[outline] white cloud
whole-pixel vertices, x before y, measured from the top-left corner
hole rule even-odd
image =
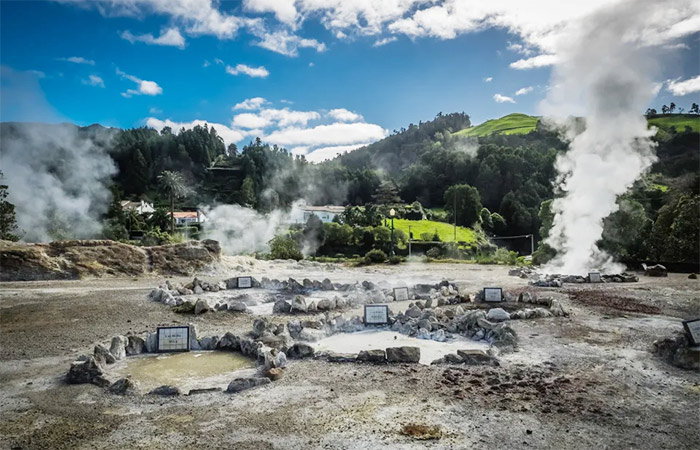
[[[394,36],[390,36],[392,37],[388,37],[376,40],[373,44],[373,47],[378,47],[383,46],[392,42],[396,41],[398,38]]]
[[[298,146],[302,145],[313,146],[318,146],[357,145],[378,140],[384,138],[388,132],[378,125],[365,123],[334,123],[327,125],[320,125],[310,128],[299,128],[293,127],[277,130],[266,136],[266,140],[272,143],[284,146]]]
[[[277,19],[281,22],[294,27],[297,20],[297,11],[295,5],[295,0],[244,0],[244,8],[249,11],[264,13],[273,13]]]
[[[267,99],[260,97],[256,97],[252,98],[246,99],[244,101],[236,104],[233,108],[235,110],[255,110],[260,109],[263,104],[267,103]]]
[[[244,74],[254,78],[266,78],[269,74],[269,72],[264,66],[254,67],[243,64],[238,64],[234,67],[230,66],[226,66],[226,72],[232,75]]]
[[[513,43],[509,42],[507,48],[508,50],[525,55],[526,56],[530,56],[533,52],[533,50],[521,44],[517,43]]]
[[[204,69],[205,68],[210,66],[212,64],[207,60],[205,60],[203,64]]]
[[[121,94],[124,97],[128,98],[134,95],[146,95],[153,96],[157,95],[162,94],[162,89],[157,83],[153,81],[143,80],[136,77],[132,75],[127,74],[117,68],[116,73],[122,77],[131,81],[138,84],[137,89],[129,89]]]
[[[487,83],[491,82],[493,79],[493,77],[489,77],[491,76],[484,78],[483,81]]]
[[[264,128],[271,124],[270,120],[253,113],[242,113],[234,116],[232,124],[237,127],[253,129],[260,128]]]
[[[494,94],[493,99],[498,103],[515,103],[515,101],[513,98],[497,93],[498,94]]]
[[[149,113],[152,114],[161,114],[163,111],[160,109],[156,107],[152,107],[149,109]]]
[[[327,46],[322,42],[312,39],[302,38],[283,29],[274,31],[271,31],[261,25],[257,24],[249,27],[251,33],[260,39],[254,44],[265,49],[288,56],[294,57],[298,56],[298,48],[312,48],[319,52],[324,52]]]
[[[57,58],[58,60],[63,61],[69,62],[77,64],[95,65],[95,61],[94,60],[90,60],[82,57],[73,56],[71,57],[61,58]]]
[[[89,79],[83,79],[82,82],[83,84],[91,86],[100,87],[104,88],[105,86],[104,82],[102,78],[96,75],[89,75]]]
[[[354,122],[362,120],[364,118],[358,114],[343,108],[339,108],[337,109],[333,109],[328,112],[328,116],[338,121],[345,122]]]
[[[308,66],[310,67],[314,67],[316,65],[312,62],[309,62]]]
[[[529,69],[549,66],[554,65],[557,61],[557,56],[550,54],[542,54],[529,58],[525,59],[521,59],[510,64],[510,67],[516,69],[521,70],[525,70]]]
[[[185,49],[185,40],[177,27],[172,27],[174,28],[163,29],[159,37],[155,37],[151,34],[134,35],[129,31],[127,30],[121,33],[121,38],[133,43],[139,41],[150,45],[173,46],[181,49]]]
[[[201,120],[194,120],[190,122],[175,122],[168,119],[164,120],[158,119],[154,117],[150,117],[146,119],[146,125],[159,131],[159,132],[165,127],[170,127],[173,133],[178,133],[182,128],[191,129],[198,125],[203,126],[207,124],[215,129],[218,135],[222,137],[224,141],[227,145],[231,143],[236,143],[242,140],[247,135],[239,130],[233,129],[221,124],[208,122]]]
[[[321,161],[332,159],[341,154],[347,153],[369,144],[369,142],[366,144],[360,144],[350,145],[336,146],[324,147],[316,149],[310,152],[305,154],[306,159],[311,162],[323,162]]]
[[[700,92],[700,75],[683,81],[673,80],[669,80],[667,83],[667,91],[677,96],[683,96],[691,93]]]
[[[515,92],[515,96],[525,95],[533,91],[534,88],[531,86],[527,86],[529,87],[526,87],[519,89]]]

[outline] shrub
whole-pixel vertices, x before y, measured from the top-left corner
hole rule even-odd
[[[289,236],[280,236],[282,235],[274,237],[269,243],[270,247],[270,256],[274,259],[292,259],[298,261],[304,258],[299,248],[299,246],[296,240]]]
[[[386,253],[381,250],[377,249],[373,249],[366,253],[365,257],[365,261],[369,264],[374,263],[382,263],[386,261],[387,257]]]
[[[432,247],[426,252],[426,256],[433,259],[436,259],[440,257],[441,253],[440,249],[437,247]]]
[[[396,265],[401,263],[402,262],[402,258],[400,256],[396,255],[389,257],[389,263],[393,265]]]
[[[420,234],[420,240],[425,241],[431,241],[433,237],[433,234],[429,232],[424,232]]]
[[[146,232],[145,231],[142,241],[142,245],[147,246],[165,245],[173,243],[174,241],[173,237],[167,232],[161,231],[157,228],[155,228]]]

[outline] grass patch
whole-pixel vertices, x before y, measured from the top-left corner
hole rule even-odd
[[[685,126],[690,127],[691,130],[695,132],[700,132],[700,115],[684,114],[669,114],[665,115],[654,116],[648,120],[649,125],[652,125],[666,132],[670,131],[671,127],[675,127],[677,133],[681,133],[685,131]]]
[[[415,240],[419,240],[422,233],[428,233],[432,234],[437,230],[439,236],[442,241],[454,241],[454,230],[453,225],[441,222],[422,220],[394,219],[394,225],[395,229],[400,229],[409,237],[409,226]],[[457,241],[472,243],[476,242],[477,238],[476,234],[473,229],[464,227],[457,227]],[[391,225],[389,220],[389,227]]]
[[[489,120],[479,125],[461,130],[452,134],[455,136],[473,136],[480,137],[495,134],[526,134],[535,130],[539,118],[537,117],[519,113],[513,113],[497,119]]]

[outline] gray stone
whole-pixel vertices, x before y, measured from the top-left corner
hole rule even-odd
[[[318,309],[316,303],[313,301],[311,301],[307,306],[307,312],[309,313],[313,313],[317,312]]]
[[[217,311],[227,311],[229,308],[228,304],[226,303],[217,303],[214,308]]]
[[[475,349],[471,349],[469,350],[458,350],[457,352],[458,356],[462,358],[462,362],[469,365],[496,365],[496,359],[489,355],[484,351]]]
[[[101,344],[97,344],[94,348],[94,356],[97,361],[101,364],[112,364],[116,362],[116,359],[111,353],[105,346]]]
[[[198,340],[201,349],[204,350],[215,350],[217,347],[219,340],[220,339],[216,336],[213,336],[209,337],[204,337]]]
[[[644,266],[645,275],[653,277],[668,277],[668,271],[666,267],[660,264],[649,266]]]
[[[415,347],[403,346],[401,347],[392,347],[386,349],[387,361],[394,363],[418,363],[420,359],[420,347]]]
[[[67,383],[74,384],[92,383],[105,388],[110,383],[103,376],[104,370],[101,364],[96,360],[94,356],[84,356],[79,360],[72,362],[67,377]]]
[[[204,291],[202,287],[198,285],[197,285],[193,287],[193,293],[199,295],[199,294],[203,294]]]
[[[228,308],[229,311],[242,312],[246,312],[247,308],[246,304],[240,301],[238,301],[230,304]]]
[[[419,318],[421,315],[421,310],[418,306],[414,305],[405,312],[405,315],[410,318]]]
[[[324,325],[322,321],[316,320],[306,320],[301,322],[302,327],[305,328],[311,328],[315,329],[320,330],[324,328]]]
[[[305,328],[299,333],[298,338],[299,340],[313,342],[320,340],[326,337],[325,331],[321,330],[311,329]]]
[[[486,318],[487,320],[495,322],[499,322],[503,321],[510,320],[510,316],[508,312],[507,312],[501,308],[493,308],[488,311]]]
[[[155,333],[149,333],[146,338],[145,341],[145,352],[149,353],[153,353],[157,352],[157,333],[153,332]]]
[[[357,357],[357,361],[369,362],[376,363],[382,363],[386,362],[386,354],[385,350],[381,349],[375,349],[369,350],[360,351]]]
[[[426,331],[431,331],[432,329],[432,325],[430,321],[426,319],[420,319],[418,323],[418,327],[421,328],[428,330]]]
[[[177,387],[168,385],[164,385],[150,391],[148,394],[150,395],[167,396],[176,396],[181,395],[181,390]]]
[[[322,289],[325,290],[333,290],[335,289],[333,285],[329,279],[327,278],[322,281]]]
[[[128,341],[125,336],[114,336],[111,342],[110,349],[110,353],[113,355],[115,359],[120,360],[126,357],[126,348]]]
[[[314,349],[310,345],[303,343],[296,343],[287,350],[287,355],[291,358],[299,359],[301,358],[312,357],[314,354]]]
[[[138,336],[128,336],[128,341],[125,349],[127,356],[131,356],[140,354],[144,352],[145,343],[144,339]]]
[[[322,355],[327,359],[328,362],[343,363],[351,362],[355,362],[357,358],[357,354],[329,352],[327,352]]]
[[[129,377],[125,377],[118,380],[109,386],[109,391],[114,394],[121,395],[132,395],[138,393],[138,383],[133,380]]]
[[[305,298],[301,295],[296,295],[292,303],[291,311],[294,312],[306,312],[307,310],[307,306]]]
[[[200,298],[196,301],[194,310],[194,314],[196,315],[201,314],[206,312],[210,309],[208,304],[205,300]]]
[[[289,313],[291,310],[291,304],[287,301],[283,299],[281,299],[276,301],[273,307],[273,313],[277,314],[284,313]]]
[[[292,338],[297,339],[302,329],[301,323],[297,320],[292,320],[294,321],[289,321],[287,324],[287,328]]]
[[[236,351],[240,350],[240,341],[238,337],[231,332],[227,332],[217,343],[217,349],[221,350]]]
[[[321,311],[326,311],[330,310],[335,309],[335,306],[336,302],[333,298],[333,300],[329,299],[323,299],[318,301],[317,306],[318,310]]]
[[[226,390],[226,392],[231,393],[237,393],[249,389],[268,384],[271,382],[269,378],[264,377],[256,378],[250,377],[252,378],[238,378],[231,381]]]

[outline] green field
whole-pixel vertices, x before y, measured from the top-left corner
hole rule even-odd
[[[686,126],[690,127],[694,132],[700,132],[700,115],[682,114],[666,114],[668,115],[656,116],[649,119],[647,123],[665,131],[669,131],[672,126],[674,127],[679,134],[684,131]]]
[[[461,130],[453,134],[455,136],[473,136],[480,137],[495,134],[525,134],[534,131],[539,118],[537,117],[519,113],[513,113],[497,119],[489,120],[479,125]]]
[[[452,225],[442,222],[438,222],[426,220],[395,219],[394,224],[395,228],[404,231],[407,237],[409,236],[409,226],[415,240],[420,240],[421,233],[433,233],[437,230],[441,240],[446,242],[454,240],[454,230]],[[457,240],[469,243],[476,242],[476,234],[472,229],[463,227],[457,227]]]

